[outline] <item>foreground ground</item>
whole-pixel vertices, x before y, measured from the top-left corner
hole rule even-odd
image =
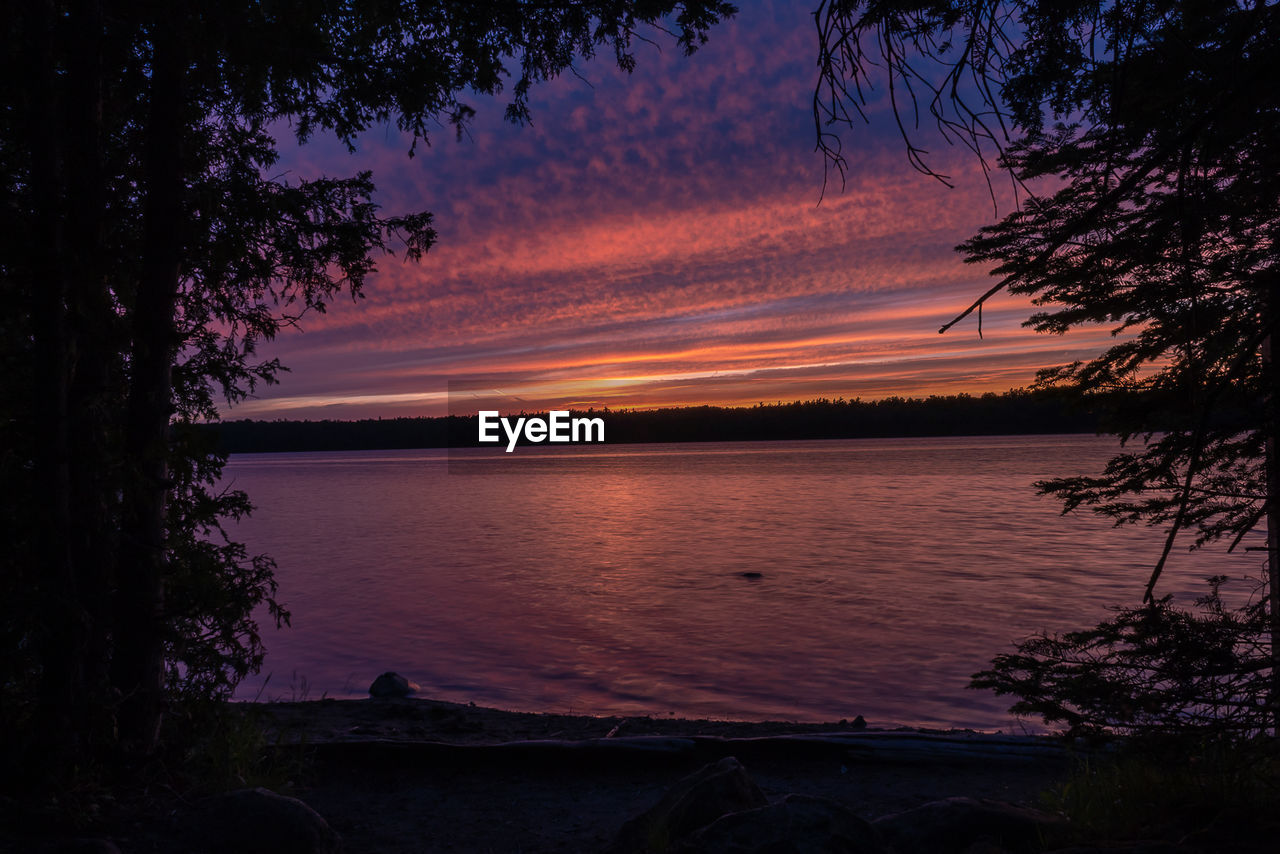
[[[1280,830],[1276,781],[1269,760],[1248,749],[1245,764],[1217,761],[1198,749],[1179,752],[1172,763],[1123,765],[1052,738],[882,729],[857,721],[805,724],[523,714],[422,699],[232,705],[233,732],[255,735],[237,753],[266,760],[226,765],[218,790],[262,786],[307,803],[339,833],[346,852],[596,852],[608,850],[627,821],[647,811],[686,774],[733,756],[771,804],[790,794],[826,797],[869,821],[954,796],[1044,807],[1043,793],[1071,776],[1072,821],[1067,829],[1055,818],[1051,835],[1106,840],[1165,840],[1157,843],[1103,843],[1071,852],[1152,854],[1270,854]],[[157,759],[127,791],[61,793],[54,803],[24,795],[0,797],[0,852],[304,852],[292,830],[272,841],[260,837],[285,824],[274,811],[255,833],[246,833],[242,801],[210,794],[209,771],[192,775],[171,758]],[[1022,847],[1031,852],[1061,846],[1045,836]],[[910,849],[934,854],[942,849],[929,843]],[[1089,759],[1089,775],[1080,775],[1081,759]],[[917,824],[919,814],[893,821]],[[208,823],[218,803],[224,811]],[[967,843],[945,850],[968,851]]]
[[[347,852],[591,852],[606,849],[624,822],[652,806],[674,782],[703,765],[727,755],[738,756],[767,797],[796,793],[825,796],[843,802],[868,819],[957,794],[1027,804],[1066,773],[1065,755],[1023,756],[1011,739],[986,740],[973,734],[882,733],[844,721],[827,724],[757,723],[641,718],[602,718],[514,713],[427,700],[411,699],[264,704],[245,710],[260,717],[289,774],[273,787],[308,803],[341,835]],[[123,852],[183,850],[181,806],[172,814],[113,828],[111,837]]]

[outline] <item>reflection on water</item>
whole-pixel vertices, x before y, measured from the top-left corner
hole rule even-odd
[[[361,697],[375,674],[391,668],[419,683],[427,696],[520,710],[816,720],[864,717],[876,724],[1008,728],[1007,701],[965,688],[969,675],[1030,631],[1078,628],[1099,620],[1106,605],[1135,603],[1161,545],[1158,531],[1119,529],[1088,515],[1061,516],[1054,500],[1035,496],[1031,482],[1049,476],[1097,471],[1116,447],[1110,438],[1060,436],[526,448],[509,455],[492,449],[249,455],[232,458],[225,475],[260,507],[235,533],[277,559],[281,598],[293,612],[293,629],[265,632],[269,651],[263,676],[242,685],[239,697]],[[1204,552],[1176,558],[1163,588],[1190,602],[1209,573],[1258,574],[1260,558]]]

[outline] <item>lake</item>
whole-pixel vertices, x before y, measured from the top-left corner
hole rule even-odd
[[[1009,700],[966,688],[969,676],[1026,634],[1092,626],[1110,605],[1136,604],[1163,541],[1158,530],[1113,527],[1088,513],[1061,517],[1056,501],[1036,495],[1031,483],[1045,477],[1098,471],[1118,446],[1112,438],[1073,435],[747,443],[520,447],[512,455],[489,449],[239,455],[225,467],[226,482],[247,491],[260,508],[231,533],[277,560],[281,600],[293,613],[292,629],[263,631],[269,651],[262,674],[241,684],[239,699],[361,698],[377,673],[394,669],[422,686],[423,696],[524,711],[757,719],[836,720],[862,714],[872,724],[1009,730],[1021,726],[1006,713]],[[1259,574],[1262,556],[1179,549],[1159,589],[1190,603],[1209,574]]]

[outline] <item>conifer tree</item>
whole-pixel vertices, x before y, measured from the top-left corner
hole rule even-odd
[[[1145,586],[1145,601],[1155,600],[1160,575],[1173,548],[1217,541],[1235,549],[1255,531],[1266,531],[1273,709],[1280,710],[1280,472],[1280,368],[1272,357],[1280,312],[1280,13],[1276,3],[1220,0],[1108,2],[1088,0],[1048,3],[984,0],[866,3],[830,0],[818,12],[821,78],[813,100],[820,144],[837,172],[844,167],[839,130],[858,121],[873,86],[888,90],[914,166],[935,176],[915,121],[930,118],[943,138],[969,146],[995,181],[1000,166],[1022,197],[1018,208],[958,247],[967,261],[987,266],[999,280],[942,331],[977,311],[999,291],[1033,296],[1040,308],[1026,323],[1048,334],[1096,324],[1111,327],[1117,342],[1092,359],[1042,372],[1037,382],[1104,405],[1110,429],[1129,443],[1102,473],[1045,482],[1042,489],[1063,499],[1066,508],[1088,507],[1119,522],[1164,526],[1167,543]]]
[[[223,537],[218,520],[247,511],[245,496],[215,492],[222,461],[185,428],[275,377],[281,366],[255,356],[256,347],[308,311],[321,311],[341,294],[359,296],[383,251],[419,258],[435,241],[429,212],[386,215],[374,204],[372,175],[302,180],[273,177],[280,132],[334,134],[354,151],[363,130],[391,124],[421,143],[437,128],[461,130],[476,111],[467,99],[505,92],[507,117],[525,121],[529,89],[602,50],[628,71],[635,65],[632,43],[647,30],[668,34],[691,53],[732,7],[716,0],[608,2],[349,0],[155,0],[18,0],[0,26],[0,176],[0,286],[7,309],[1,318],[0,468],[8,559],[0,579],[0,709],[20,780],[35,769],[58,773],[121,746],[127,757],[145,756],[155,743],[166,697],[179,687],[220,697],[262,658],[253,609],[274,599],[271,564]]]

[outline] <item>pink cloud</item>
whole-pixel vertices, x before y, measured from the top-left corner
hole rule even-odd
[[[367,134],[355,159],[326,141],[293,151],[284,166],[299,176],[373,170],[387,211],[434,210],[442,240],[418,266],[385,257],[362,300],[304,320],[305,334],[284,334],[271,348],[294,372],[231,416],[341,412],[345,416],[437,411],[449,380],[493,373],[525,382],[614,379],[611,400],[720,402],[1004,389],[1030,382],[1036,369],[1106,344],[1102,333],[1045,339],[1018,327],[1031,310],[1025,300],[995,300],[984,313],[984,339],[970,322],[941,337],[935,331],[990,284],[983,271],[962,264],[951,248],[993,217],[987,186],[966,153],[940,150],[937,165],[958,178],[955,191],[909,169],[893,128],[881,124],[845,141],[852,169],[844,192],[831,187],[821,205],[823,162],[814,152],[809,103],[816,72],[811,19],[804,4],[752,4],[693,58],[641,45],[638,70],[629,78],[601,59],[582,65],[583,81],[567,75],[534,91],[534,125],[516,129],[500,123],[501,100],[476,99],[482,113],[469,138],[457,143],[445,130],[410,161],[408,140],[388,130]]]

